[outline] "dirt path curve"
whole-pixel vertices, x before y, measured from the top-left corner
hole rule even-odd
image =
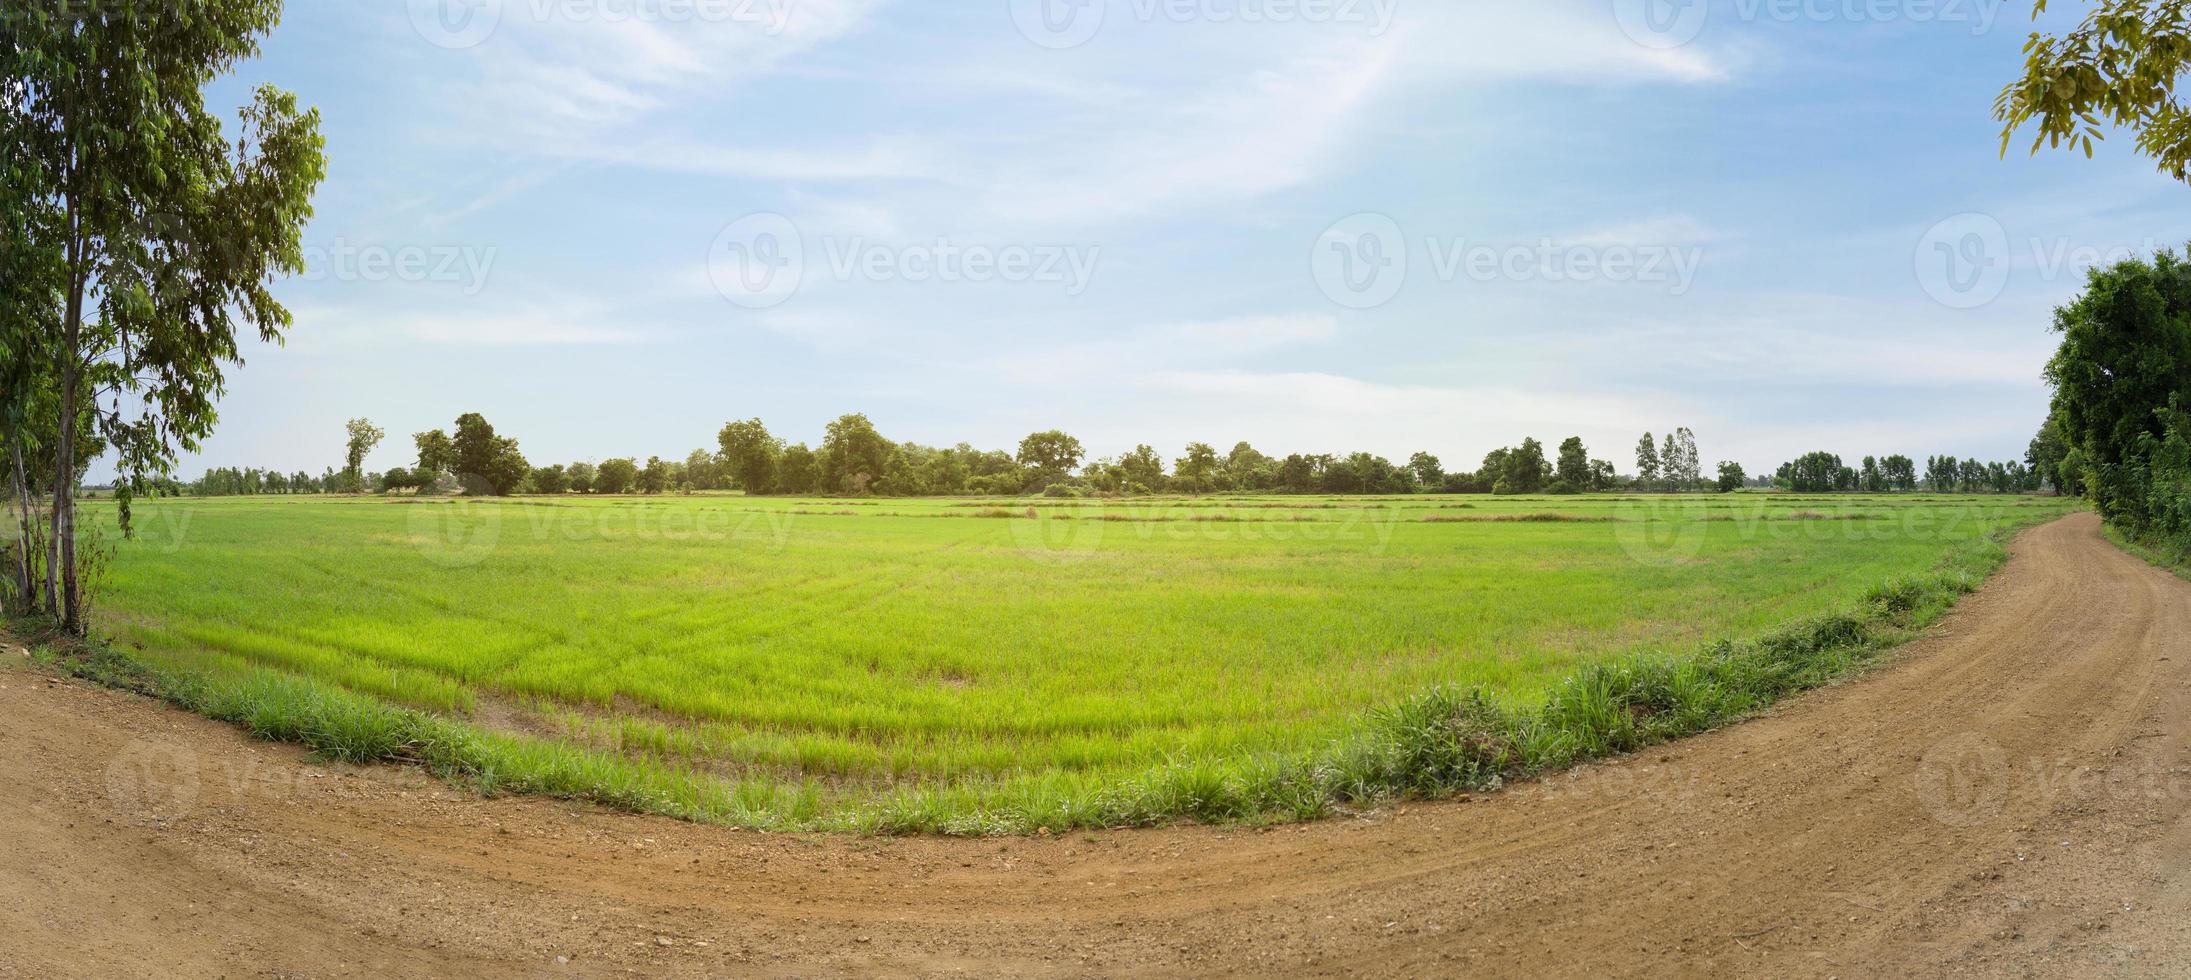
[[[1415,805],[1369,817],[1264,831],[1190,829],[1006,840],[874,840],[733,832],[538,800],[479,800],[400,769],[334,769],[145,700],[32,674],[15,655],[0,673],[0,976],[214,975],[1017,974],[1559,975],[1632,974],[2188,976],[2191,962],[2191,586],[2119,552],[2083,514],[2026,533],[2002,574],[1887,670],[1799,700],[1766,719],[1478,801]]]

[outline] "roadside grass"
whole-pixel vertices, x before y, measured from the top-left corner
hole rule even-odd
[[[2191,540],[2168,540],[2131,534],[2112,523],[2103,525],[2103,533],[2116,545],[2132,555],[2187,579],[2191,579]]]
[[[1312,720],[1296,717],[1293,739],[1187,738],[1155,718],[1153,738],[1130,713],[1078,722],[1028,717],[1003,726],[945,698],[963,713],[925,719],[883,713],[841,730],[714,720],[651,702],[635,716],[616,690],[599,699],[498,681],[495,671],[436,661],[430,651],[390,657],[388,645],[323,626],[309,635],[342,640],[340,657],[287,655],[306,633],[289,628],[290,645],[223,639],[225,625],[132,612],[131,640],[109,645],[36,644],[40,659],[93,680],[147,693],[269,739],[297,743],[328,760],[412,763],[484,793],[538,793],[698,821],[777,830],[989,834],[1202,822],[1251,823],[1309,819],[1397,800],[1470,793],[1726,724],[1873,663],[1881,651],[1915,634],[2002,563],[2004,536],[2062,511],[2009,502],[1969,534],[1910,550],[1900,541],[1884,584],[1821,604],[1737,639],[1680,641],[1681,631],[1593,655],[1535,661],[1535,673],[1516,672],[1510,658],[1464,657],[1446,680],[1395,691],[1390,678],[1293,659],[1267,669],[1309,684],[1359,683],[1367,693],[1392,692],[1377,703]],[[474,714],[487,692],[558,710],[567,738],[488,728]],[[1236,555],[1238,539],[1186,539],[1174,558],[1268,562],[1267,546]],[[1541,565],[1575,546],[1565,539],[1536,537],[1485,542]],[[1840,539],[1813,537],[1749,560],[1826,563]],[[1620,589],[1667,582],[1643,565],[1584,567]],[[1730,569],[1724,554],[1708,576],[1679,564],[1667,572],[1686,588],[1710,587]],[[907,751],[885,735],[942,724],[928,751]],[[1777,588],[1880,563],[1867,561],[1764,579]],[[460,598],[429,590],[402,591],[408,608],[448,607]],[[1606,536],[1609,529],[1564,520],[1527,533]],[[1532,523],[1526,517],[1444,533],[1518,534]],[[1389,573],[1357,560],[1358,588],[1390,588]],[[1408,553],[1400,575],[1437,574],[1420,553]],[[1510,514],[1544,513],[1548,500],[1511,503]],[[486,616],[485,640],[519,618]],[[1582,607],[1553,603],[1553,619],[1587,616]],[[1526,593],[1498,593],[1475,602],[1527,603]],[[1162,681],[1191,687],[1198,675],[1173,669]],[[676,619],[680,607],[648,605],[655,618]],[[1738,630],[1757,616],[1713,619]],[[811,591],[793,590],[783,601],[814,601]],[[1294,643],[1320,642],[1313,631],[1290,634]],[[1021,577],[1052,574],[1020,565],[1011,569]],[[1563,505],[1588,513],[1602,501]]]

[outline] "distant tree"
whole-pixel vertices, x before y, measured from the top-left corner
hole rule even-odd
[[[1125,489],[1130,492],[1148,493],[1165,489],[1166,477],[1164,461],[1151,446],[1142,443],[1134,451],[1120,458],[1119,465],[1126,482]]]
[[[865,414],[844,415],[828,425],[819,455],[820,489],[833,494],[864,495],[882,474],[888,462],[891,444],[879,434]]]
[[[1297,453],[1288,455],[1279,465],[1278,482],[1285,492],[1298,494],[1313,492],[1320,476],[1316,463],[1312,457]]]
[[[1881,473],[1888,486],[1892,489],[1906,492],[1916,489],[1918,485],[1918,479],[1914,461],[1906,455],[1894,454],[1886,457],[1880,463]]]
[[[375,426],[367,419],[351,419],[346,425],[347,433],[345,456],[346,465],[345,472],[362,487],[362,465],[365,457],[381,442],[385,435],[383,430]]]
[[[809,494],[814,492],[819,473],[814,453],[802,442],[786,448],[778,464],[777,479],[777,490],[789,494]]]
[[[681,467],[685,479],[694,490],[712,490],[721,489],[721,475],[723,468],[717,453],[706,449],[695,449],[688,454]]]
[[[1080,464],[1084,451],[1079,440],[1061,431],[1051,430],[1032,434],[1023,439],[1019,446],[1016,461],[1029,472],[1030,489],[1041,489],[1068,478]]]
[[[1590,464],[1590,489],[1597,491],[1611,490],[1615,485],[1617,477],[1614,464],[1609,461],[1601,459],[1591,459]]]
[[[503,497],[520,491],[533,468],[519,450],[516,440],[508,437],[497,437],[493,440],[492,453],[487,468],[483,474],[488,492]]]
[[[1659,482],[1661,467],[1661,458],[1652,433],[1645,432],[1636,447],[1637,482],[1641,487],[1650,488]]]
[[[532,472],[529,483],[531,491],[538,494],[553,495],[564,494],[569,488],[569,481],[565,467],[561,465],[552,465],[536,469]]]
[[[448,435],[439,429],[414,434],[413,438],[417,451],[416,470],[429,475],[453,472],[456,464],[455,448]]]
[[[1215,449],[1207,443],[1195,442],[1186,446],[1185,455],[1174,462],[1173,479],[1179,490],[1192,494],[1205,493],[1212,489],[1218,466],[1218,458]]]
[[[636,488],[640,493],[652,495],[662,493],[669,485],[668,472],[663,460],[656,456],[650,456],[637,475]]]
[[[1583,442],[1579,436],[1570,436],[1561,443],[1551,486],[1555,492],[1576,493],[1591,489],[1592,482],[1590,458]]]
[[[1717,487],[1721,493],[1732,493],[1742,488],[1747,479],[1743,467],[1738,463],[1730,461],[1723,461],[1718,464],[1718,474]]]
[[[486,476],[493,467],[498,449],[496,443],[497,436],[494,427],[479,413],[467,413],[457,418],[452,446],[454,454],[453,465],[457,475],[468,493],[486,492]]]
[[[783,444],[770,433],[759,418],[745,421],[728,423],[720,431],[718,437],[718,457],[735,487],[751,495],[767,494],[775,489]]]
[[[1247,441],[1238,441],[1221,463],[1217,482],[1226,489],[1261,492],[1275,489],[1278,484],[1278,462],[1255,449]]]
[[[569,489],[572,493],[584,494],[594,492],[594,483],[597,473],[596,467],[589,462],[575,462],[566,467],[566,476]]]
[[[1817,493],[1831,492],[1843,488],[1844,479],[1853,487],[1854,471],[1844,466],[1837,455],[1825,452],[1811,452],[1804,455],[1781,469],[1781,481],[1790,489],[1798,492]]]
[[[1445,475],[1440,458],[1427,452],[1416,452],[1411,456],[1408,467],[1412,472],[1418,485],[1427,490],[1435,491],[1442,487]]]
[[[598,466],[593,483],[594,492],[602,494],[621,494],[629,492],[638,482],[639,472],[635,462],[628,458],[606,460]]]
[[[2026,466],[2044,485],[2053,487],[2059,492],[2066,493],[2069,482],[2064,480],[2060,471],[2063,460],[2067,457],[2069,448],[2062,437],[2055,418],[2050,417],[2042,426],[2027,448],[2024,459]]]

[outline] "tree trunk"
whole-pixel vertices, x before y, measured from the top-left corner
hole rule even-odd
[[[64,329],[60,400],[59,444],[56,449],[56,481],[54,485],[53,539],[59,550],[61,585],[59,617],[65,632],[80,635],[84,632],[75,548],[75,500],[77,417],[76,405],[78,366],[75,354],[79,342],[82,307],[82,287],[79,283],[71,293],[67,325]]]
[[[31,500],[28,490],[22,458],[20,432],[10,439],[13,494],[19,508],[17,524],[18,543],[16,567],[10,571],[14,573],[17,589],[17,612],[30,613],[36,609],[36,595],[32,577],[31,560],[32,549],[37,545],[31,529]]]

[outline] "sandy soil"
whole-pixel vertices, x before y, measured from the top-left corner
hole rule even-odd
[[[143,699],[44,676],[10,653],[0,685],[0,977],[460,975],[1560,975],[1605,974],[2191,976],[2191,586],[2110,547],[2089,514],[2026,532],[2004,572],[1892,665],[1861,680],[1795,700],[1771,717],[1497,795],[1265,831],[1200,828],[1004,840],[864,839],[736,832],[535,799],[480,800],[401,768],[333,768]]]

